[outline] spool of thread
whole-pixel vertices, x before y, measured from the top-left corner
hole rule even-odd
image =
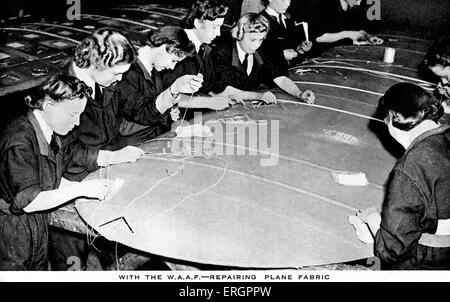
[[[390,64],[394,63],[395,59],[395,55],[396,51],[394,48],[387,47],[386,49],[385,47],[384,57],[383,61],[388,64]]]

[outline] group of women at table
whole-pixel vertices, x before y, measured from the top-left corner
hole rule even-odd
[[[220,110],[245,100],[259,100],[266,103],[276,103],[276,97],[268,89],[276,86],[300,101],[314,103],[314,92],[302,90],[288,77],[287,68],[291,61],[299,58],[311,49],[312,43],[300,35],[293,36],[283,10],[287,1],[268,0],[264,12],[244,14],[229,31],[220,37],[227,7],[218,0],[197,0],[190,9],[181,27],[165,26],[151,33],[137,45],[132,45],[126,36],[113,29],[100,29],[80,42],[67,69],[46,81],[35,96],[26,99],[30,112],[15,120],[4,130],[0,142],[0,270],[48,270],[49,253],[53,254],[51,269],[67,269],[67,258],[77,255],[85,266],[88,250],[85,240],[48,228],[46,213],[80,196],[91,198],[96,202],[105,198],[111,186],[110,181],[97,179],[80,182],[90,173],[104,166],[136,161],[145,153],[137,145],[171,130],[171,122],[180,118],[180,108],[198,108]],[[380,101],[390,133],[408,150],[394,168],[387,190],[386,200],[381,213],[365,210],[359,216],[372,228],[375,235],[375,254],[381,258],[386,268],[450,268],[450,247],[434,247],[432,235],[439,236],[447,230],[442,221],[450,218],[450,165],[449,148],[450,130],[439,123],[443,110],[442,102],[418,86],[405,83],[393,86]],[[425,59],[431,71],[442,78],[439,90],[445,98],[449,98],[450,62],[449,39],[437,42]],[[419,243],[421,234],[430,234],[428,246]],[[380,42],[368,35],[363,37],[373,43]]]

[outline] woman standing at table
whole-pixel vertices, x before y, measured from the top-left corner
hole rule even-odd
[[[374,253],[381,259],[382,269],[402,269],[406,270],[421,269],[450,269],[450,130],[449,126],[439,126],[438,121],[443,114],[443,109],[439,101],[423,89],[418,86],[408,83],[395,84],[388,90],[380,102],[380,111],[385,113],[385,119],[389,132],[406,150],[405,154],[398,160],[391,173],[387,187],[387,191],[381,214],[374,209],[367,209],[357,215],[368,224],[372,232],[375,236]]]
[[[4,131],[0,140],[0,270],[48,270],[48,253],[49,235],[47,223],[47,213],[53,209],[77,197],[81,196],[102,199],[107,195],[109,183],[105,180],[92,180],[81,183],[73,183],[62,179],[63,167],[63,153],[60,147],[61,143],[57,135],[65,135],[79,124],[80,116],[84,109],[91,90],[82,82],[72,77],[64,75],[51,77],[41,88],[42,97],[34,99],[28,98],[27,103],[30,108],[29,112],[15,120]]]

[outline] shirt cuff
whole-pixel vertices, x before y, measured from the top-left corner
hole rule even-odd
[[[173,97],[168,88],[158,96],[155,103],[156,103],[156,107],[158,111],[162,114],[163,114],[174,105],[176,98],[173,98]]]
[[[112,151],[100,150],[98,154],[97,161],[97,165],[100,167],[105,167],[109,165],[110,156]]]

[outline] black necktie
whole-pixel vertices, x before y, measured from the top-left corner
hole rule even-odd
[[[101,104],[101,97],[102,93],[100,87],[96,82],[95,84],[95,95],[94,100],[95,98],[96,103]]]
[[[53,133],[52,136],[50,143],[50,148],[55,156],[57,155],[60,149],[60,147],[57,141],[55,133]]]
[[[203,58],[205,50],[204,45],[202,44],[199,49],[198,54],[201,60],[203,60]]]
[[[245,54],[245,57],[242,63],[242,65],[245,71],[247,72],[248,62],[248,54]]]
[[[278,23],[284,28],[285,28],[284,24],[282,20],[282,14],[278,14]]]

